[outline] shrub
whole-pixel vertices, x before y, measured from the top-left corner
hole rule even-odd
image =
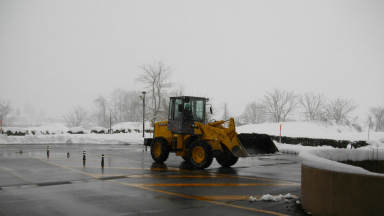
[[[331,146],[337,148],[346,148],[350,143],[355,148],[357,148],[369,145],[366,141],[356,141],[351,143],[351,141],[349,140],[339,140],[325,139],[309,138],[295,137],[291,137],[281,136],[281,141],[282,143],[293,144],[300,144],[304,146],[324,146],[322,145]],[[270,135],[271,139],[278,142],[280,141],[280,137],[276,136]]]

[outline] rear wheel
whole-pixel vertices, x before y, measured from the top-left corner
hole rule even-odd
[[[229,149],[225,146],[223,146],[224,153],[217,157],[216,156],[216,160],[221,166],[225,167],[229,167],[237,163],[238,159],[238,157],[235,157]]]
[[[169,145],[166,139],[162,137],[158,137],[154,139],[151,145],[151,155],[154,161],[158,163],[162,163],[167,160],[167,159],[169,155]]]
[[[212,147],[206,142],[201,140],[197,140],[190,145],[188,149],[188,155],[190,163],[194,165],[197,168],[202,169],[206,168],[210,166],[213,160],[213,156]]]

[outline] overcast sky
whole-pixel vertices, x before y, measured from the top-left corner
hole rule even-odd
[[[336,1],[222,1],[154,1],[94,1],[64,1],[0,0],[0,99],[12,101],[14,107],[22,111],[25,103],[30,103],[38,110],[44,108],[48,115],[63,115],[74,105],[82,105],[90,109],[93,101],[98,95],[108,96],[114,89],[122,87],[128,90],[143,90],[142,84],[134,82],[141,70],[138,66],[160,60],[174,69],[171,81],[184,84],[187,94],[211,97],[217,106],[226,101],[232,114],[237,115],[242,113],[246,104],[263,96],[265,92],[278,88],[299,93],[307,92],[324,93],[330,100],[339,97],[353,99],[360,105],[358,112],[363,113],[371,106],[384,105],[384,0]]]

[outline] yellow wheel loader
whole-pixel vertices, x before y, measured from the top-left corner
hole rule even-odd
[[[202,169],[209,167],[215,157],[220,166],[229,167],[237,163],[239,157],[250,157],[262,154],[273,154],[279,151],[273,142],[267,134],[237,134],[233,117],[228,120],[216,121],[207,123],[206,114],[206,108],[207,98],[184,96],[182,97],[170,97],[168,120],[156,122],[154,126],[154,138],[144,138],[144,145],[151,147],[151,155],[154,161],[158,163],[162,163],[167,160],[170,152],[175,152],[176,156],[181,156],[184,160],[189,161],[195,168]],[[213,108],[209,106],[211,114]],[[228,125],[225,128],[224,124]]]

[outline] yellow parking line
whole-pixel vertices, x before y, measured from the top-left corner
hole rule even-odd
[[[296,183],[132,183],[131,186],[140,187],[216,187],[224,187],[243,186],[299,186],[302,184]]]
[[[202,197],[197,197],[180,194],[175,193],[151,188],[149,188],[141,186],[146,184],[132,184],[114,181],[112,180],[108,180],[106,181],[120,184],[134,187],[158,192],[173,195],[197,200],[204,201],[219,205],[236,208],[248,210],[256,212],[260,212],[278,216],[289,216],[287,215],[276,212],[269,211],[265,210],[246,207],[233,205],[232,204],[224,203],[206,199],[200,198]],[[57,164],[44,160],[36,158],[37,159],[44,162],[64,168],[76,172],[93,177],[97,179],[101,179],[98,176],[79,171],[74,169]],[[295,184],[297,183],[292,183]]]
[[[195,199],[197,200],[209,202],[214,204],[226,206],[235,208],[244,209],[256,212],[260,212],[274,215],[279,216],[289,216],[284,214],[283,214],[276,212],[269,211],[265,210],[252,208],[234,205],[226,203],[219,202],[211,200],[204,199],[200,199],[200,197],[191,196],[180,194],[175,193],[167,191],[158,190],[158,189],[149,188],[138,186],[134,186],[135,187],[148,190],[154,191],[167,194],[178,196],[186,198]],[[110,182],[113,182],[125,185],[132,186],[133,186],[133,185],[125,183],[113,181],[111,179]]]

